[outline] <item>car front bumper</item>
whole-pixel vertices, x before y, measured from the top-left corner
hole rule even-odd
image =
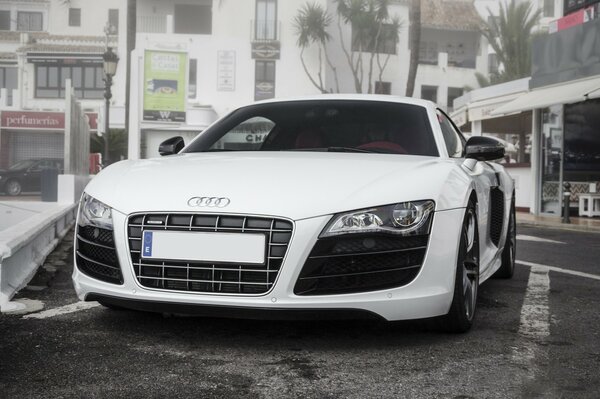
[[[294,287],[304,264],[320,233],[332,216],[325,216],[295,221],[294,231],[286,257],[272,290],[263,295],[245,295],[177,292],[151,289],[141,286],[135,276],[127,245],[127,216],[113,210],[114,236],[118,258],[123,273],[123,285],[106,283],[88,276],[74,267],[73,280],[78,297],[82,300],[100,300],[111,304],[135,309],[175,313],[194,313],[214,316],[258,318],[309,318],[313,316],[321,318],[358,317],[375,315],[390,321],[433,317],[446,314],[449,310],[453,295],[459,234],[465,209],[453,209],[435,213],[424,262],[418,275],[411,283],[398,288],[348,294],[301,296],[294,294]]]

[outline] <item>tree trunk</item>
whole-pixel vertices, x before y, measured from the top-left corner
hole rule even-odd
[[[410,18],[410,64],[406,90],[406,96],[410,97],[413,96],[417,71],[419,63],[419,53],[421,30],[421,0],[411,0],[409,20]]]
[[[137,0],[127,0],[127,18],[126,57],[126,81],[125,86],[126,90],[125,97],[125,130],[128,135],[130,113],[129,112],[131,77],[131,52],[136,48],[136,38],[137,6]]]

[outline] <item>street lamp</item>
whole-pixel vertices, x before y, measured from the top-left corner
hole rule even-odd
[[[104,165],[108,164],[109,156],[109,145],[108,141],[109,127],[109,116],[110,100],[112,96],[111,88],[112,84],[112,77],[115,75],[119,58],[113,51],[111,47],[107,47],[107,49],[103,55],[103,67],[105,78],[104,77],[105,89],[104,93],[105,103],[105,118],[104,141]]]

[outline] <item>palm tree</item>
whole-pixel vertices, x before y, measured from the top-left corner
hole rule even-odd
[[[332,70],[335,78],[337,91],[339,92],[339,84],[337,76],[337,71],[330,59],[328,55],[326,46],[331,37],[327,31],[332,19],[325,9],[320,5],[316,3],[305,3],[294,19],[294,27],[298,36],[297,45],[301,48],[300,58],[304,71],[313,85],[323,93],[328,92],[324,84],[321,65],[323,56],[325,57],[327,63]],[[318,48],[319,66],[316,78],[310,73],[304,59],[304,51],[313,44],[316,44]]]
[[[493,83],[505,82],[529,76],[531,72],[531,41],[532,31],[538,22],[541,14],[541,10],[533,11],[532,4],[528,2],[518,2],[512,0],[500,7],[500,13],[498,18],[493,18],[488,22],[484,23],[482,34],[486,37],[496,54],[501,68],[497,73],[491,75],[489,81]],[[479,83],[486,83],[481,78]]]
[[[128,103],[129,105],[131,94],[130,90],[131,84],[131,52],[136,48],[137,12],[137,0],[127,0],[127,25],[126,50],[127,54],[126,63],[126,94],[125,105],[126,103],[125,112],[125,130],[128,134],[130,113]]]
[[[389,62],[390,54],[386,56],[382,63],[381,56],[384,45],[390,42],[397,43],[400,20],[396,17],[391,17],[389,13],[390,0],[334,0],[337,4],[338,24],[339,35],[341,40],[340,45],[346,57],[347,62],[353,74],[355,91],[360,94],[363,90],[363,83],[365,76],[365,67],[363,57],[363,53],[370,53],[367,74],[367,93],[373,93],[373,79],[374,63],[376,59],[379,70],[378,81],[382,79],[383,72]],[[351,46],[349,51],[343,39],[342,23],[351,26],[352,30]]]
[[[410,15],[410,59],[409,70],[406,89],[406,96],[411,97],[414,92],[417,71],[419,63],[420,42],[421,30],[421,0],[411,0],[410,9]]]

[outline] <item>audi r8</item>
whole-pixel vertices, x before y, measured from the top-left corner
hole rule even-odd
[[[504,157],[504,145],[490,137],[474,136],[467,141],[446,114],[432,102],[398,97],[369,95],[326,95],[286,100],[270,100],[240,107],[214,123],[186,146],[181,136],[164,141],[159,148],[161,158],[121,161],[105,169],[89,183],[81,199],[76,225],[74,283],[79,298],[99,302],[107,307],[223,317],[268,318],[345,318],[374,317],[389,320],[436,318],[447,331],[464,332],[472,326],[476,310],[478,286],[492,276],[508,278],[513,275],[516,245],[514,183],[500,164],[491,161]]]

